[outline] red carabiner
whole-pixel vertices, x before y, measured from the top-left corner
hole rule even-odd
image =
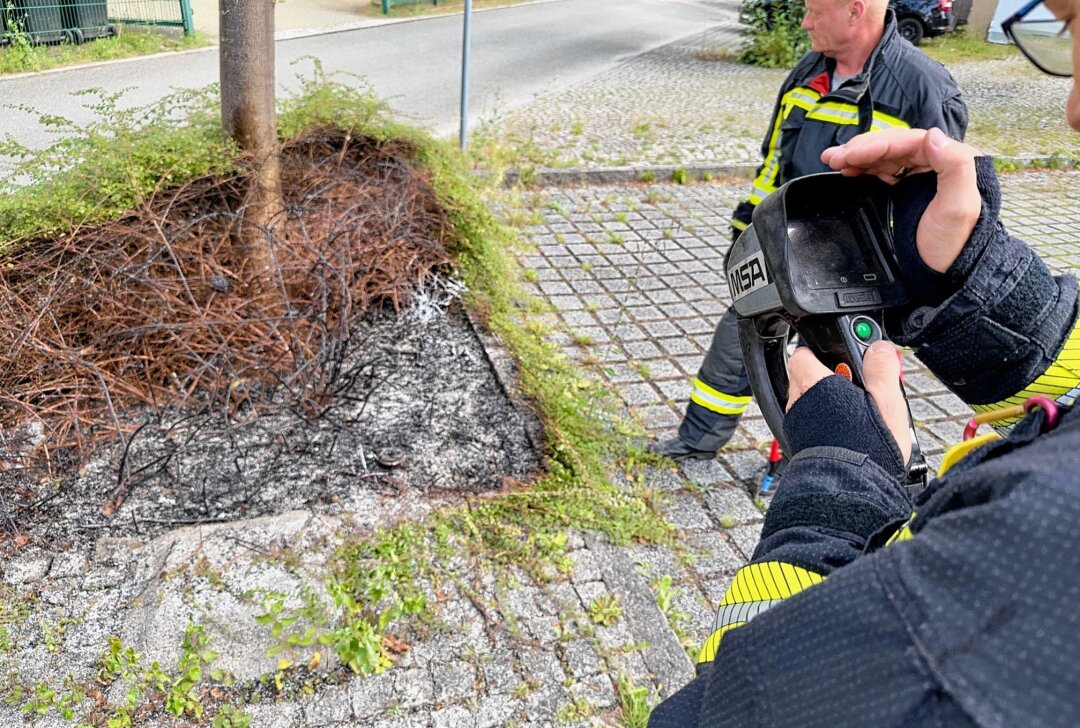
[[[1012,417],[1019,417],[1035,408],[1040,408],[1046,413],[1047,418],[1042,429],[1043,433],[1053,430],[1057,425],[1060,418],[1060,411],[1056,402],[1048,396],[1042,395],[1032,395],[1021,405],[1013,406],[997,410],[981,413],[971,418],[966,425],[962,437],[963,441],[970,440],[975,434],[980,424],[988,424]]]
[[[1060,413],[1058,405],[1054,400],[1047,396],[1043,395],[1034,395],[1026,400],[1023,406],[1025,412],[1029,412],[1036,407],[1042,409],[1046,414],[1046,419],[1041,430],[1043,434],[1056,428],[1060,417]]]

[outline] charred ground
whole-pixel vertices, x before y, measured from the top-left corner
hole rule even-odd
[[[492,368],[486,337],[468,320],[452,270],[453,231],[425,174],[410,161],[410,148],[318,130],[285,146],[283,156],[287,219],[272,235],[280,270],[271,287],[257,286],[232,242],[245,203],[242,175],[205,178],[159,193],[121,220],[21,246],[0,259],[0,462],[0,549],[89,544],[103,532],[144,538],[189,523],[225,521],[304,507],[344,512],[356,492],[500,488],[507,479],[526,479],[540,469],[538,425]]]

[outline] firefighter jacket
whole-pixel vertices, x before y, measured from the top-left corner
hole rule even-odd
[[[739,571],[721,602],[714,631],[700,654],[697,678],[656,708],[649,722],[652,728],[681,726],[750,727],[1080,726],[1080,530],[1080,412],[1071,408],[1080,392],[1080,345],[1075,278],[1054,276],[1024,243],[1009,236],[999,222],[999,190],[989,158],[975,163],[984,208],[973,234],[953,266],[943,275],[928,269],[917,257],[914,232],[935,188],[933,175],[917,175],[897,185],[894,201],[894,241],[907,284],[918,300],[888,327],[894,339],[908,345],[957,395],[988,407],[1023,400],[1035,392],[1055,399],[1064,413],[1056,429],[1042,435],[1049,418],[1038,408],[1014,426],[1008,437],[974,450],[911,502],[900,485],[902,457],[868,395],[837,376],[827,377],[796,401],[784,424],[794,453],[767,514],[754,559]]]
[[[956,140],[963,140],[968,121],[967,111],[955,81],[944,67],[898,36],[894,12],[888,9],[883,36],[860,74],[850,79],[836,90],[829,91],[835,61],[817,52],[806,54],[786,79],[780,91],[762,147],[763,164],[758,168],[749,199],[739,204],[733,216],[733,232],[736,237],[751,221],[752,210],[763,198],[791,179],[830,170],[819,158],[825,148],[844,143],[859,133],[892,127],[939,128]]]

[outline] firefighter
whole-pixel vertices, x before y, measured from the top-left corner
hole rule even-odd
[[[748,226],[755,204],[790,179],[829,170],[819,159],[823,149],[847,141],[861,132],[891,128],[942,128],[953,138],[962,140],[967,126],[967,111],[954,80],[941,64],[926,56],[897,34],[895,16],[885,0],[807,0],[803,26],[811,37],[812,51],[803,57],[782,85],[762,148],[763,159],[748,199],[735,208],[732,223],[733,240]],[[692,384],[691,399],[676,437],[651,444],[651,450],[677,460],[697,458],[710,459],[729,441],[751,398],[737,334],[735,313],[729,308],[717,326],[708,352]]]
[[[714,631],[700,654],[697,678],[658,706],[649,720],[653,728],[696,726],[781,727],[1080,726],[1080,465],[1080,414],[1073,405],[1080,394],[1080,331],[1075,278],[1055,276],[1025,244],[1009,235],[999,220],[1000,191],[990,158],[936,130],[893,130],[860,136],[821,155],[828,165],[847,174],[873,174],[895,184],[894,228],[898,257],[918,299],[893,336],[908,346],[957,394],[983,412],[994,413],[1006,437],[975,448],[910,503],[898,480],[910,450],[896,350],[882,341],[865,358],[866,392],[832,374],[804,348],[789,361],[791,404],[783,425],[792,445],[791,462],[765,518],[760,544],[722,599]],[[1006,34],[1044,71],[1075,78],[1067,104],[1068,123],[1080,131],[1080,51],[1074,35],[1080,0],[1033,0],[1003,24]],[[1008,406],[1020,402],[1029,414],[1017,415]],[[1039,21],[1049,8],[1056,21]]]

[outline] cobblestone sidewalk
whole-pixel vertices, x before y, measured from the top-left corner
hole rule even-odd
[[[547,189],[542,193],[544,224],[528,229],[536,250],[523,259],[533,293],[549,301],[555,310],[548,319],[559,330],[555,335],[566,354],[593,368],[656,438],[673,435],[689,397],[688,379],[697,373],[717,321],[731,299],[722,271],[723,255],[729,241],[729,213],[746,190],[745,181],[684,186],[670,184],[642,186]],[[1002,176],[1005,224],[1039,251],[1058,273],[1080,268],[1080,189],[1080,172],[1016,173]],[[905,380],[927,458],[935,469],[945,449],[958,440],[970,410],[910,356],[905,359]],[[751,406],[737,434],[718,461],[736,481],[748,486],[762,464],[760,452],[772,438],[758,411]]]

